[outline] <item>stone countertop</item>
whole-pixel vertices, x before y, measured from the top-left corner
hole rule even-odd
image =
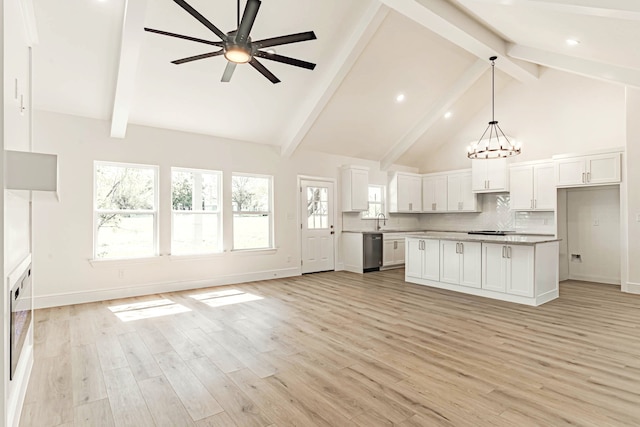
[[[436,239],[439,240],[449,240],[468,241],[486,243],[504,243],[530,245],[558,241],[561,240],[553,236],[530,235],[518,234],[508,234],[503,236],[489,235],[479,235],[475,234],[471,235],[464,232],[426,232],[426,233],[407,234],[406,238]]]

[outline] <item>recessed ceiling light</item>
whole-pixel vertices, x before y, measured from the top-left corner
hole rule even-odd
[[[405,95],[401,93],[396,96],[396,102],[398,102],[399,103],[404,101],[405,99]]]
[[[575,46],[581,43],[579,42],[581,41],[574,39],[567,39],[566,41],[567,45],[571,46]]]
[[[449,111],[445,113],[444,116],[445,119],[449,119],[452,115],[452,112]]]

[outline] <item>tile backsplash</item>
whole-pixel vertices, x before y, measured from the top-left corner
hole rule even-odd
[[[478,202],[482,207],[482,212],[472,213],[421,214],[421,228],[432,230],[462,231],[481,230],[511,230],[523,233],[548,234],[554,234],[555,230],[554,219],[554,212],[516,212],[510,210],[510,195],[506,193],[487,193],[478,195]]]
[[[478,195],[478,202],[482,207],[482,212],[474,213],[400,214],[387,214],[386,228],[400,230],[466,231],[479,230],[511,230],[522,233],[545,234],[555,234],[555,223],[554,212],[516,212],[510,210],[510,195],[506,193],[488,193]],[[363,221],[359,213],[342,213],[343,229],[353,231],[375,231],[376,221],[368,219]]]

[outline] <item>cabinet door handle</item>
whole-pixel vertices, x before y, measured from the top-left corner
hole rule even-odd
[[[432,203],[432,210],[435,211],[436,209],[437,204],[436,203]]]
[[[506,247],[504,245],[502,248],[502,258],[505,258],[505,251]]]
[[[511,246],[507,246],[507,258],[511,259],[512,252],[512,248]]]
[[[531,199],[530,202],[530,208],[533,208],[533,199]]]
[[[459,243],[456,243],[456,254],[459,254]]]
[[[534,199],[534,207],[533,205],[534,209],[537,208],[537,199]]]
[[[591,173],[589,172],[586,173],[586,178],[588,184],[591,180]]]
[[[462,202],[458,202],[458,210],[462,210]]]
[[[412,211],[412,203],[409,203],[409,211]]]
[[[464,244],[462,243],[460,243],[460,254],[463,254],[464,252]]]
[[[397,249],[397,241],[394,241],[394,249]]]
[[[583,171],[582,176],[582,183],[585,183],[585,174]]]

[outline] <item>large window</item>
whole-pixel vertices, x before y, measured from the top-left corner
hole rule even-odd
[[[152,166],[95,162],[94,191],[94,258],[137,258],[157,255],[157,168]]]
[[[272,188],[272,176],[233,174],[232,179],[233,232],[233,250],[273,248]]]
[[[362,213],[362,218],[369,219],[374,219],[381,213],[385,214],[385,187],[378,185],[369,185],[368,190],[368,210],[363,212]]]
[[[188,169],[172,168],[172,254],[178,255],[212,253],[221,251],[221,191],[222,173],[217,171],[209,171]]]

